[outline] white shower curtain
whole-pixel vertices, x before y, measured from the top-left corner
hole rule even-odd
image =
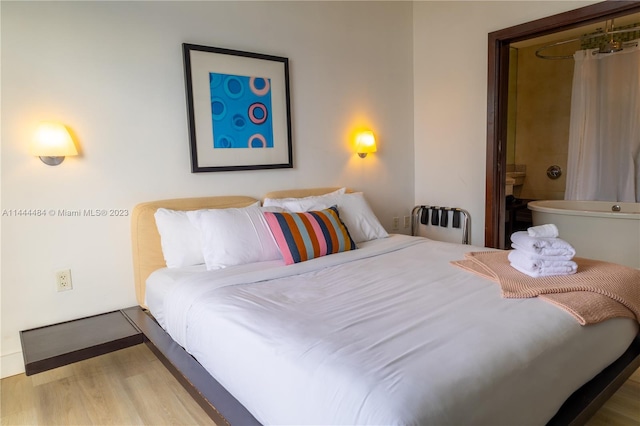
[[[640,45],[610,54],[592,54],[595,49],[577,51],[574,56],[575,62],[572,95],[565,200],[593,200],[631,202],[640,202]]]

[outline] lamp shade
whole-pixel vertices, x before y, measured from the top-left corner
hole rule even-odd
[[[78,153],[75,145],[66,127],[62,124],[51,122],[41,122],[37,128],[34,137],[30,146],[30,153],[35,156],[44,157],[61,157],[77,155]]]
[[[376,143],[374,134],[370,131],[365,131],[358,134],[356,138],[356,151],[361,157],[365,157],[367,153],[372,153],[377,151]]]

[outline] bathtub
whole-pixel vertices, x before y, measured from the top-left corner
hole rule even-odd
[[[561,238],[572,244],[576,250],[576,256],[604,260],[622,264],[640,269],[640,203],[632,203],[597,201],[580,201],[546,200],[529,202],[528,207],[532,212],[534,226],[552,222],[558,227]]]

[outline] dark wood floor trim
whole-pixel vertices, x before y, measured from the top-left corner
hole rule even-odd
[[[212,419],[218,425],[261,425],[250,412],[221,385],[189,354],[168,335],[149,314],[137,306],[122,310],[124,314],[142,331],[145,337],[145,342],[161,361]]]

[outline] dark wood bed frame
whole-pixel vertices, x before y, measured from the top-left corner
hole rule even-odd
[[[144,341],[169,370],[212,419],[217,425],[256,425],[260,424],[246,408],[219,383],[190,355],[167,334],[147,311],[143,311],[139,306],[123,309],[123,313],[144,333]],[[640,333],[621,357],[570,396],[557,413],[548,423],[548,425],[583,425],[615,392],[640,366]]]

